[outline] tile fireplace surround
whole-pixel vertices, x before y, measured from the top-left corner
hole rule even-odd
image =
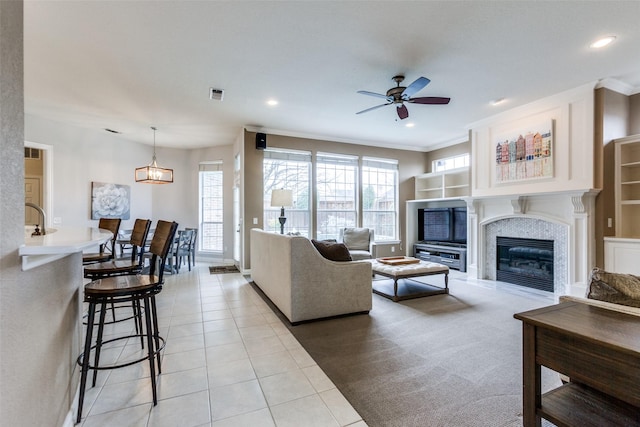
[[[594,215],[595,197],[598,191],[587,190],[550,193],[533,195],[467,198],[469,237],[467,252],[469,274],[479,279],[496,280],[496,236],[554,240],[554,294],[559,295],[567,294],[582,295],[586,287],[589,270],[595,261]]]

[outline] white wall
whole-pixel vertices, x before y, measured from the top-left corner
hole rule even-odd
[[[594,185],[594,82],[575,89],[567,91],[497,115],[470,125],[472,137],[472,196],[477,197],[522,194],[534,194],[561,191],[591,189]],[[547,120],[553,120],[554,126],[552,148],[554,177],[534,180],[512,182],[497,182],[495,170],[495,150],[498,137],[513,130],[520,130]]]
[[[224,173],[225,232],[224,245],[227,249],[223,255],[224,259],[232,259],[234,231],[232,221],[233,145],[190,150],[156,147],[157,162],[160,166],[174,168],[174,184],[154,185],[135,183],[134,169],[150,163],[153,151],[152,146],[129,141],[120,136],[101,130],[86,129],[29,115],[25,116],[25,141],[53,146],[53,193],[51,197],[52,212],[47,212],[49,227],[55,218],[60,218],[63,226],[96,226],[98,221],[90,219],[91,181],[129,185],[131,190],[131,215],[129,220],[122,223],[122,229],[132,228],[136,218],[151,218],[154,223],[158,220],[177,221],[180,228],[197,227],[199,218],[198,177],[198,164],[203,161],[223,160],[225,166]]]
[[[82,278],[80,254],[74,254],[29,271],[22,271],[18,249],[24,242],[24,150],[23,55],[23,3],[19,1],[0,1],[0,197],[3,201],[0,205],[0,331],[0,426],[61,426],[67,418],[78,383],[75,359],[80,352],[80,293]]]
[[[560,290],[569,292],[585,286],[589,271],[595,264],[595,223],[594,200],[599,190],[595,189],[594,146],[594,82],[499,114],[471,125],[472,145],[472,195],[467,200],[469,211],[469,239],[467,249],[469,274],[482,279],[487,278],[484,267],[486,259],[484,227],[490,222],[507,218],[526,218],[541,219],[565,226],[568,231],[567,252],[565,269],[559,277],[566,278],[567,287]],[[553,159],[553,177],[499,183],[496,177],[496,146],[499,137],[516,130],[522,130],[545,121],[553,121],[552,155]]]
[[[25,140],[53,146],[53,193],[51,197],[52,212],[47,212],[48,220],[53,223],[53,218],[61,218],[61,226],[96,226],[98,221],[90,219],[91,181],[129,185],[131,190],[131,220],[123,222],[122,228],[132,228],[136,217],[153,218],[152,190],[154,186],[134,183],[134,168],[150,163],[152,155],[152,147],[128,141],[104,131],[85,129],[43,119],[30,115],[25,115]]]

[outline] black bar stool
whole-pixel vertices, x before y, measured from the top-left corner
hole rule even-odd
[[[98,228],[110,231],[113,235],[109,245],[105,244],[101,244],[99,248],[99,253],[87,253],[83,254],[83,264],[85,265],[95,263],[108,261],[115,258],[115,244],[121,222],[121,218],[101,218],[99,221]]]
[[[84,277],[93,280],[106,277],[124,275],[137,274],[142,270],[144,258],[145,243],[151,226],[151,220],[145,219],[136,219],[128,244],[132,245],[132,250],[130,258],[114,259],[107,261],[86,265],[84,268]]]
[[[109,261],[90,264],[84,267],[84,277],[93,280],[109,277],[137,274],[141,272],[143,267],[145,243],[151,226],[151,220],[145,219],[136,219],[128,244],[132,246],[130,259],[113,259]],[[133,312],[132,316],[126,317],[121,317],[116,321],[115,309],[123,306],[116,307],[112,302],[111,306],[112,316],[112,321],[107,323],[113,323],[125,321],[136,317],[136,334],[142,329],[142,321],[139,301],[133,301],[131,304]],[[141,342],[144,347],[143,339],[141,336]]]
[[[87,326],[84,348],[84,352],[78,357],[77,362],[81,367],[81,376],[77,420],[79,424],[81,420],[88,371],[93,370],[92,386],[95,386],[98,371],[126,367],[145,360],[149,361],[154,406],[157,405],[156,374],[156,360],[158,374],[161,373],[161,351],[164,347],[165,340],[159,335],[155,295],[162,291],[164,266],[178,226],[177,222],[158,221],[149,251],[152,255],[149,274],[126,275],[101,278],[87,284],[84,288],[84,301],[89,303]],[[136,334],[118,337],[106,341],[102,341],[107,304],[125,302],[142,303],[145,320],[145,327]],[[147,339],[147,355],[138,359],[117,364],[103,366],[99,365],[101,349],[104,344],[134,337],[142,337]],[[96,343],[92,346],[92,339],[96,310],[100,306]],[[90,364],[91,354],[93,350],[93,364]],[[155,276],[156,264],[160,270]]]

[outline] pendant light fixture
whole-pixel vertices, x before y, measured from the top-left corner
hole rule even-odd
[[[153,156],[152,161],[149,165],[141,167],[135,169],[135,181],[138,182],[153,184],[162,184],[173,183],[173,169],[159,167],[156,160],[155,141],[156,127],[151,127],[154,136],[153,139],[154,142],[153,147]]]

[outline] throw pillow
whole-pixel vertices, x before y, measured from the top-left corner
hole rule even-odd
[[[587,298],[635,307],[640,307],[640,277],[630,274],[614,273],[608,272],[596,267],[592,271],[589,285],[587,291]]]
[[[349,251],[345,245],[341,243],[335,243],[324,241],[320,241],[313,239],[311,241],[320,254],[327,259],[334,261],[352,261]]]

